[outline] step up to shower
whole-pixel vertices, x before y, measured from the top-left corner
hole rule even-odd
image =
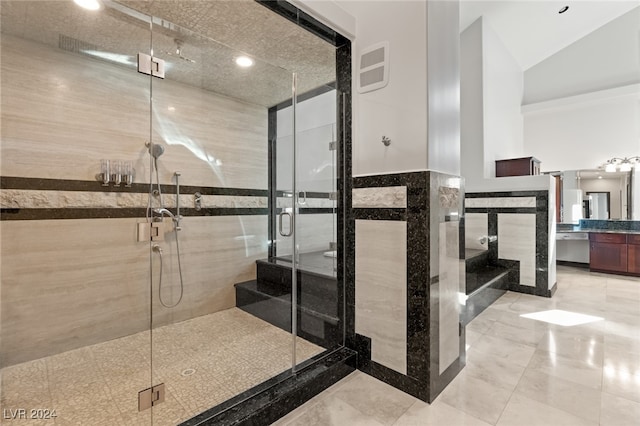
[[[342,336],[339,315],[338,284],[336,278],[308,271],[298,270],[297,277],[297,335],[311,342],[327,348],[332,347],[340,343]],[[237,307],[286,331],[291,331],[292,271],[290,264],[283,262],[264,260],[258,260],[256,264],[257,268],[257,279],[235,284]]]
[[[510,282],[517,282],[519,273],[515,264],[509,264],[505,263],[498,265],[493,263],[489,258],[488,250],[466,250],[465,254],[466,302],[465,307],[462,312],[462,324],[466,325],[499,298],[508,290]]]

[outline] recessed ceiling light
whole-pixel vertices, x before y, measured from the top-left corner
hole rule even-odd
[[[563,7],[557,12],[560,14],[565,13],[567,10],[568,12],[569,6],[567,5]]]
[[[88,10],[98,10],[102,8],[102,3],[98,0],[74,0],[75,3],[79,6]]]
[[[240,56],[235,59],[236,64],[239,66],[244,68],[251,67],[254,63],[253,59],[250,58],[246,56]]]

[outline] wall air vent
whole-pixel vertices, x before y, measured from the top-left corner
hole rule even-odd
[[[389,42],[382,42],[366,48],[362,51],[359,60],[358,87],[359,93],[365,93],[385,87],[388,83],[389,75]]]

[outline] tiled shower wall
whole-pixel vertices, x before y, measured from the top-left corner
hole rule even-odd
[[[145,143],[150,137],[149,77],[137,73],[133,68],[120,67],[2,34],[2,238],[1,359],[5,366],[141,331],[149,327],[150,297],[153,301],[154,326],[182,320],[234,306],[233,283],[255,278],[254,261],[267,254],[267,109],[166,80],[153,80],[153,141],[167,147],[159,162],[161,183],[171,185],[174,171],[181,171],[181,185],[186,185],[181,205],[187,208],[179,235],[185,291],[183,302],[169,311],[158,304],[158,258],[150,265],[149,243],[136,242],[136,224],[144,221],[149,175],[149,157]],[[134,188],[117,190],[101,187],[95,177],[102,159],[133,160],[136,172]],[[163,295],[169,303],[177,300],[179,286],[174,239],[171,233],[161,244],[165,258]],[[197,189],[205,193],[204,210],[195,217],[193,194]],[[165,204],[173,205],[175,194],[165,194]],[[148,289],[153,270],[153,290]]]

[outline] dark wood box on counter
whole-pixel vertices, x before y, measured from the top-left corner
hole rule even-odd
[[[533,157],[525,157],[521,158],[508,159],[500,160],[496,160],[496,177],[520,176],[533,175],[540,175],[540,161]]]

